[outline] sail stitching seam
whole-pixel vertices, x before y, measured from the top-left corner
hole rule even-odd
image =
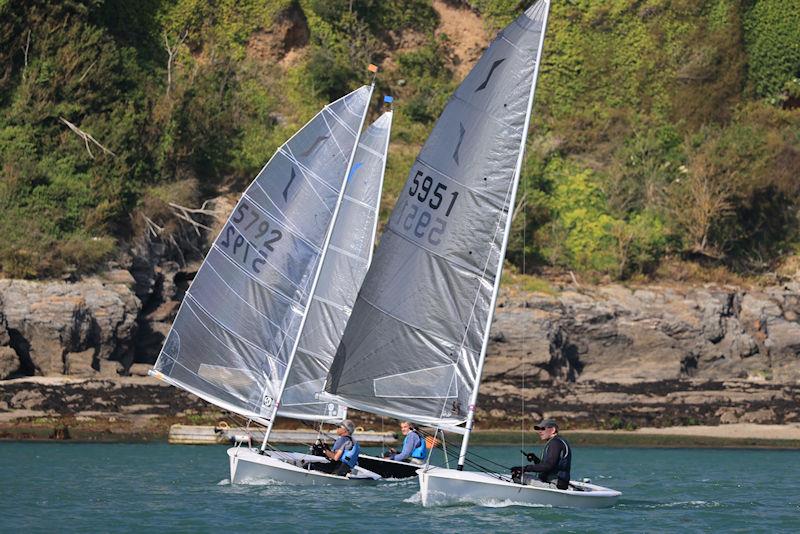
[[[294,237],[302,241],[312,249],[316,254],[321,250],[308,238],[306,237],[300,232],[288,226],[285,222],[280,220],[276,217],[260,206],[256,200],[245,193],[245,196],[256,208],[259,211],[278,225],[279,225]],[[270,200],[274,206],[274,201]]]
[[[488,118],[500,125],[510,129],[516,134],[521,134],[522,128],[513,126],[513,125],[499,119],[465,99],[459,96],[457,91],[451,99],[461,102],[475,112]]]
[[[394,229],[391,225],[387,225],[383,233],[389,232],[406,241],[431,255],[440,259],[446,263],[455,267],[463,269],[473,276],[475,280],[481,280],[483,277],[479,268],[468,265],[449,258],[428,248],[421,244],[420,244]],[[490,249],[489,255],[491,255],[491,251]]]
[[[269,201],[283,218],[283,224],[297,235],[296,236],[305,242],[318,253],[319,249],[310,238],[306,238],[298,229],[292,221],[291,226],[293,229],[288,225],[291,221],[287,215],[277,204],[270,196],[260,183],[255,183]],[[247,196],[252,200],[252,197]],[[272,216],[277,220],[277,217]]]
[[[357,261],[363,264],[367,264],[368,262],[367,260],[359,256],[349,252],[341,248],[334,245],[329,245],[329,250],[332,250],[340,254]]]
[[[349,159],[343,150],[337,139],[329,122],[327,117],[323,113],[322,117],[331,135],[331,138],[335,144],[340,153],[345,159]],[[338,116],[330,110],[327,111],[331,114],[335,121],[343,125],[347,131],[349,131],[355,138],[355,133],[350,130]]]
[[[201,376],[176,360],[174,363],[196,378],[225,394],[229,395],[254,408],[259,405],[257,404],[240,398],[216,384]],[[178,384],[184,384],[184,382],[173,378],[168,375],[164,375],[167,380]],[[262,417],[252,408],[248,415],[252,414],[258,417]],[[233,403],[228,402],[220,399],[223,403],[234,407]],[[184,389],[196,389],[188,385],[188,387],[184,387]],[[203,396],[198,394],[201,398]]]
[[[361,206],[367,209],[372,213],[375,213],[377,210],[371,205],[365,202],[358,199],[345,194],[343,199]]]
[[[209,262],[208,266],[221,281],[229,288],[230,292],[234,294],[237,298],[243,302],[250,308],[260,316],[267,320],[267,322],[277,328],[281,334],[286,335],[281,326],[274,322],[268,317],[262,313],[255,307],[248,302],[231,286],[230,286],[217,270]],[[193,295],[192,296],[193,300],[197,300]]]
[[[215,243],[211,247],[219,251],[224,256],[229,259],[232,263],[236,264],[233,258],[232,258],[220,247]],[[287,296],[283,294],[283,292],[277,290],[277,288],[272,288],[275,292],[285,297],[289,301],[297,304],[298,306],[303,307],[300,303],[292,298]],[[259,254],[270,267],[277,273],[285,278],[287,277],[283,274],[263,256]],[[289,281],[290,283],[300,291],[300,287],[298,286],[290,280]],[[252,246],[253,244],[245,238],[245,242],[246,241]]]
[[[267,264],[277,273],[284,278],[289,281],[290,284],[303,293],[303,289],[292,281],[289,277],[284,274],[274,265],[270,262],[266,255],[265,255],[246,237],[240,232],[239,233],[243,238],[265,262]],[[222,250],[216,242],[213,246],[219,250]]]
[[[310,189],[324,207],[330,214],[332,212],[313,185],[312,181],[307,177],[310,176],[320,183],[323,183],[326,187],[330,188],[331,192],[336,193],[336,190],[320,181],[312,171],[300,163],[288,147],[289,153],[285,154],[289,160],[296,165],[301,172],[301,176],[307,180]]]
[[[276,356],[272,354],[264,348],[253,342],[245,338],[222,323],[214,316],[198,301],[192,295],[188,295],[195,304],[218,326],[244,343],[267,355],[268,358],[280,363]],[[213,337],[232,352],[241,358],[242,354],[230,346],[224,341],[215,335],[190,305],[188,308],[198,320],[198,321],[208,332]]]
[[[322,303],[344,312],[349,312],[350,308],[344,305],[336,303],[328,299],[321,297],[315,295],[312,300]]]
[[[346,121],[342,118],[335,112],[331,109],[326,110],[330,113],[336,122],[338,122],[351,136],[356,137],[356,133]],[[329,126],[329,130],[331,130],[331,133],[334,138],[332,129]],[[344,152],[341,153],[344,155]]]
[[[358,146],[362,149],[380,159],[381,163],[384,159],[384,156],[377,151],[368,146],[363,143],[360,142]]]
[[[522,54],[526,53],[515,44],[507,38],[506,38],[504,34],[500,33],[499,38],[507,43],[521,54]]]
[[[468,191],[478,196],[491,203],[493,200],[492,196],[479,190],[475,189],[464,183],[451,177],[451,176],[429,163],[420,156],[418,156],[416,161],[436,172],[440,174],[444,177],[467,190]]]
[[[401,324],[406,326],[446,344],[455,344],[456,340],[451,340],[422,328],[409,323],[373,303],[362,295],[359,295],[359,299],[363,300],[367,304],[379,313],[393,319]],[[351,367],[355,367],[362,362],[369,358],[365,356],[360,360],[352,362]],[[359,381],[354,381],[352,382],[340,382],[339,386],[345,386]],[[463,348],[463,350],[475,353],[472,349],[467,348]],[[452,364],[458,364],[458,359],[455,361],[450,360]]]
[[[279,290],[260,280],[249,273],[223,251],[218,246],[217,249],[228,262],[242,272],[246,276],[262,288],[275,295],[288,303],[302,308],[302,305],[297,301],[289,297]],[[188,293],[191,293],[191,287],[190,289]],[[211,248],[215,248],[213,244]]]
[[[326,188],[333,193],[337,192],[336,188],[335,188],[326,182],[315,172],[299,160],[294,154],[290,146],[285,146],[280,149],[281,154],[289,160],[293,164],[297,166],[300,170],[314,179],[314,181]]]

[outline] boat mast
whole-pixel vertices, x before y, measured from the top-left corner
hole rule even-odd
[[[532,82],[524,125],[519,154],[514,176],[505,229],[502,247],[499,258],[499,263],[496,275],[491,303],[484,331],[484,336],[479,360],[477,368],[477,380],[469,402],[467,418],[458,461],[457,469],[462,472],[465,462],[469,439],[473,425],[475,408],[477,401],[479,387],[486,354],[489,335],[498,296],[503,264],[509,239],[515,201],[518,188],[531,115],[534,96],[541,58],[543,44],[549,12],[549,4],[544,17],[535,64]]]
[[[292,348],[273,406],[273,410],[267,426],[260,450],[265,451],[269,436],[275,421],[283,392],[285,388],[291,367],[294,360],[299,343],[322,269],[337,217],[341,206],[347,180],[349,176],[366,117],[369,111],[369,105],[375,85],[374,75],[367,98],[367,103],[358,129],[356,133],[356,137],[346,171],[343,177],[339,194],[322,247],[314,277],[310,289],[308,303],[302,316],[297,335],[293,342]]]

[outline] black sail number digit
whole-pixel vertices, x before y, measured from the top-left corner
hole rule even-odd
[[[449,205],[445,213],[445,217],[449,217],[451,211],[454,205],[459,193],[457,191],[453,191],[451,196],[451,200]]]
[[[418,178],[423,175],[422,171],[418,170],[416,174],[412,180],[413,184],[414,184],[412,188],[409,189],[409,195],[413,197],[416,193],[419,186],[419,182]]]
[[[220,240],[220,246],[223,246],[227,248],[230,246],[230,240],[232,236],[236,234],[235,228],[231,225],[226,228],[225,237],[224,239]]]
[[[426,176],[423,181],[421,187],[422,191],[420,193],[417,198],[420,202],[424,202],[427,198],[431,188],[433,180],[430,176]]]
[[[445,200],[445,194],[448,190],[447,185],[441,182],[436,181],[433,177],[426,175],[419,169],[412,179],[412,185],[408,190],[408,195],[423,204],[425,204],[433,210],[438,210],[443,204]],[[451,191],[448,205],[445,213],[445,217],[449,217],[456,203],[459,193],[458,191]],[[406,209],[404,205],[403,211]],[[422,176],[422,181],[419,180]]]
[[[232,221],[237,224],[241,223],[244,220],[246,212],[250,211],[250,206],[243,202],[237,208],[234,213],[234,216],[232,217]]]
[[[435,210],[439,208],[441,204],[443,199],[442,195],[439,190],[446,191],[447,189],[446,185],[442,183],[438,183],[435,188],[433,192],[433,198],[431,198],[429,205],[431,208]],[[436,199],[436,203],[434,205],[434,199]]]
[[[249,206],[242,204],[235,212],[232,222],[241,223],[249,212],[254,218],[244,227],[245,231],[260,222],[254,230],[256,234],[248,238],[232,224],[228,225],[218,242],[219,246],[230,251],[230,255],[236,257],[256,274],[260,274],[263,266],[267,264],[266,256],[275,250],[274,244],[282,239],[283,235],[281,231],[270,227],[269,221],[263,220],[259,214],[249,210]],[[248,258],[252,257],[250,253],[251,247],[251,241],[264,238],[259,249],[255,243],[252,247],[257,254],[248,264]]]
[[[279,230],[273,229],[271,232],[271,236],[269,239],[265,240],[262,246],[270,252],[274,251],[272,244],[277,242],[282,238],[282,234]]]

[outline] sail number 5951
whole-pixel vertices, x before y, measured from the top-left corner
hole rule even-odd
[[[408,192],[411,197],[416,197],[417,200],[423,204],[430,198],[427,204],[432,210],[438,210],[442,205],[444,199],[443,195],[447,190],[447,186],[440,182],[434,184],[433,178],[424,174],[421,170],[418,170],[412,180],[412,184]],[[449,216],[459,194],[456,190],[450,193],[449,203],[445,212],[445,218]]]
[[[409,196],[395,209],[394,218],[394,224],[400,227],[408,234],[412,234],[419,239],[425,239],[431,245],[439,245],[447,226],[447,220],[453,209],[459,194],[458,190],[448,192],[446,184],[434,180],[431,176],[426,175],[421,171],[417,171],[411,182],[411,185],[407,191]],[[444,210],[443,216],[438,216],[441,214],[440,209]]]

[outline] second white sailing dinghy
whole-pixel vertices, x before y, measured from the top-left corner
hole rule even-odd
[[[314,299],[333,233],[346,188],[355,191],[361,181],[353,160],[374,86],[364,86],[325,107],[277,151],[246,190],[207,255],[187,293],[151,374],[225,409],[267,426],[267,437],[275,419],[288,374],[310,313],[323,313],[333,329],[344,329],[341,317],[332,317],[337,301],[333,293],[343,285],[340,279],[329,292],[329,298]],[[372,249],[374,226],[369,217],[359,218],[358,209],[377,212],[377,205],[360,205],[356,191],[342,214],[356,225],[348,236],[351,240],[339,244],[338,254],[345,257],[356,256],[364,248]],[[273,451],[274,456],[255,455],[278,464],[293,478],[295,454]],[[375,479],[380,477],[364,469],[355,468],[351,478]],[[328,269],[329,275],[347,278],[346,267]],[[232,481],[236,481],[236,465],[249,463],[231,458]],[[317,472],[318,477],[330,477],[329,484],[344,478]],[[367,173],[382,180],[383,166],[378,173]],[[392,114],[378,120],[387,125]],[[331,305],[318,311],[324,300]],[[239,472],[247,474],[253,470],[243,469]],[[330,343],[338,344],[338,335]]]
[[[463,434],[458,470],[427,466],[418,471],[422,505],[468,501],[506,501],[528,504],[583,507],[612,506],[621,493],[595,485],[573,482],[566,491],[547,485],[516,484],[505,474],[463,471],[490,329],[498,291],[527,134],[550,1],[539,0],[500,33],[450,99],[413,166],[403,192],[394,209],[359,294],[326,382],[326,398],[361,410],[412,421]]]
[[[277,415],[300,420],[339,423],[346,417],[346,407],[336,403],[319,401],[317,397],[322,390],[331,363],[359,289],[371,260],[377,226],[377,218],[393,114],[389,110],[376,120],[361,136],[345,188],[341,207],[334,224],[327,255],[322,263],[319,282],[311,300],[307,320],[301,332],[294,358],[290,361]],[[297,484],[345,484],[349,481],[380,478],[400,478],[416,476],[416,466],[362,454],[358,457],[358,469],[345,480],[341,477],[308,470],[310,463],[328,461],[319,456],[274,450],[234,447],[228,450],[232,483],[255,483],[268,480]]]

